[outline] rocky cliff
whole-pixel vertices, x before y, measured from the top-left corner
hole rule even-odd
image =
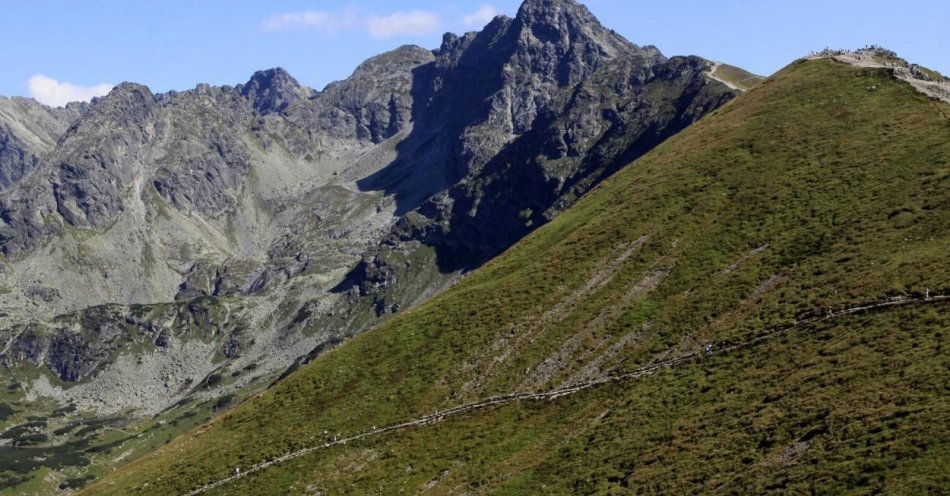
[[[56,146],[57,141],[88,105],[83,103],[73,103],[61,108],[50,108],[28,98],[16,97],[12,98],[0,97],[0,189],[6,189],[24,177],[39,164],[42,157]]]

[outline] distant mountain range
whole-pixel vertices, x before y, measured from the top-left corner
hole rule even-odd
[[[931,370],[932,330],[947,324],[946,308],[929,296],[945,293],[946,204],[939,167],[950,154],[946,104],[939,101],[947,79],[882,49],[816,54],[766,80],[730,65],[693,56],[667,58],[653,46],[636,46],[602,25],[575,0],[526,0],[514,18],[498,16],[479,32],[446,35],[436,51],[407,45],[362,62],[349,78],[313,91],[279,68],[256,72],[246,84],[159,94],[127,82],[91,102],[53,109],[24,98],[0,99],[0,356],[7,385],[1,392],[0,487],[31,494],[69,491],[111,472],[113,465],[151,455],[90,489],[91,494],[173,494],[186,492],[307,446],[498,395],[569,387],[691,353],[747,341],[816,311],[905,296],[920,305],[860,318],[869,335],[881,340],[896,318],[907,320],[902,332],[922,338],[917,352],[900,344],[841,359],[870,379],[845,390],[832,383],[809,386],[817,401],[805,407],[788,378],[794,371],[767,356],[829,356],[806,332],[763,345],[768,351],[712,358],[648,378],[645,387],[620,382],[559,403],[503,407],[366,444],[359,475],[349,469],[351,450],[318,452],[216,489],[222,494],[339,494],[344,488],[503,492],[602,493],[653,483],[660,493],[701,483],[756,493],[781,476],[786,489],[804,484],[794,462],[814,448],[818,465],[843,477],[819,486],[834,492],[856,483],[835,459],[855,452],[833,447],[823,400],[842,393],[854,404],[875,385],[896,381],[897,361],[915,359]],[[820,328],[839,347],[851,347],[865,338],[846,319]],[[924,451],[879,472],[906,478],[934,460]],[[932,409],[913,387],[893,389],[882,402]],[[732,482],[708,471],[704,455],[718,451]],[[708,427],[755,456],[725,449],[703,434]],[[812,363],[815,373],[850,381],[825,358]],[[763,418],[750,406],[773,397],[783,408]],[[436,429],[445,446],[421,449],[427,429]],[[894,429],[920,429],[923,416],[904,415]],[[855,405],[842,418],[887,419]],[[222,420],[184,433],[253,396]],[[326,468],[315,481],[299,463]],[[763,431],[729,425],[729,415]],[[901,435],[887,449],[909,449]],[[889,364],[885,371],[866,370],[873,361]],[[772,458],[793,460],[772,471]]]
[[[653,47],[637,47],[601,25],[584,7],[573,2],[527,1],[514,19],[499,16],[480,32],[446,36],[438,51],[406,46],[361,63],[352,76],[319,92],[301,86],[282,69],[259,71],[244,85],[155,94],[143,86],[127,82],[89,104],[51,110],[24,99],[5,100],[5,189],[0,195],[0,248],[5,256],[0,277],[7,365],[32,362],[65,381],[89,380],[68,391],[43,383],[43,393],[103,411],[137,408],[160,411],[191,392],[182,384],[197,382],[217,369],[257,363],[259,375],[283,368],[315,348],[353,334],[384,316],[422,301],[557,215],[597,183],[738,93],[705,74],[714,66],[700,57],[664,57]],[[150,376],[120,366],[128,346],[155,364]],[[184,352],[195,337],[204,353]],[[113,374],[121,387],[99,384]]]

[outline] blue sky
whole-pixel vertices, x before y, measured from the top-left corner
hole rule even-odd
[[[234,84],[244,82],[254,70],[281,65],[306,85],[321,88],[328,82],[346,77],[361,60],[408,42],[435,49],[445,31],[460,32],[478,28],[493,12],[514,15],[520,0],[355,0],[349,3],[312,0],[252,1],[234,0],[174,1],[20,1],[4,0],[0,28],[4,36],[4,49],[0,53],[0,95],[30,95],[52,102],[98,94],[117,82],[134,81],[148,85],[154,91],[192,89],[197,83]],[[856,47],[871,43],[886,45],[908,59],[950,75],[950,3],[946,0],[859,0],[586,0],[588,7],[607,25],[637,44],[656,44],[666,55],[695,54],[740,66],[760,74],[770,74],[797,57],[825,47]]]

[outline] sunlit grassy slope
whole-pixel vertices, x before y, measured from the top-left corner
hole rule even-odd
[[[794,319],[803,312],[897,295],[950,291],[950,106],[930,100],[881,70],[859,69],[826,60],[795,63],[681,133],[603,183],[571,209],[439,297],[334,350],[242,406],[89,487],[84,494],[178,494],[288,451],[501,392],[544,389],[695,350],[710,342],[734,342]],[[944,340],[950,329],[950,305],[933,304],[861,314],[797,331],[744,350],[695,361],[639,379],[599,387],[561,399],[504,406],[321,451],[270,468],[216,489],[212,494],[535,494],[858,493],[925,494],[950,490],[946,461],[950,458],[950,377]]]
[[[717,78],[727,82],[744,91],[763,81],[764,77],[756,75],[738,67],[726,64],[719,64],[713,74]]]

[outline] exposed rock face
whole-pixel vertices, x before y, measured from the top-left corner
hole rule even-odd
[[[86,108],[88,104],[74,103],[62,108],[51,108],[40,104],[32,99],[17,97],[12,98],[0,97],[0,189],[8,188],[26,175],[39,164],[41,157],[52,149],[68,127]]]
[[[312,91],[302,86],[288,73],[282,68],[276,68],[256,72],[247,83],[237,88],[241,95],[251,100],[253,108],[260,114],[265,115],[271,113],[284,111],[287,107],[296,102],[309,97]]]
[[[665,58],[655,47],[637,47],[599,24],[584,6],[565,0],[531,0],[524,3],[515,19],[497,18],[480,33],[446,37],[434,63],[429,104],[420,110],[418,122],[442,122],[449,139],[439,160],[458,180],[400,219],[391,232],[354,272],[349,284],[359,286],[361,295],[375,295],[379,310],[411,303],[413,296],[390,290],[400,279],[413,278],[421,269],[418,264],[406,268],[404,260],[416,258],[414,251],[434,249],[439,272],[448,274],[478,266],[563,210],[595,184],[735,95],[721,84],[710,84],[703,75],[710,63],[698,57]]]
[[[322,94],[322,100],[331,106],[353,116],[352,137],[377,143],[390,138],[407,128],[413,118],[414,87],[417,83],[414,70],[434,60],[432,52],[416,46],[404,46],[390,52],[370,58],[359,66],[347,80],[329,85]],[[334,123],[322,123],[322,127],[328,132],[337,127]]]
[[[228,111],[243,110],[245,115],[251,114],[246,101],[232,91],[216,89],[217,95],[208,95],[209,89],[164,97],[164,105],[144,86],[124,82],[92,104],[82,117],[69,129],[30,180],[11,190],[0,199],[0,205],[6,225],[0,227],[0,251],[9,256],[34,249],[51,235],[61,233],[64,224],[78,228],[102,230],[114,222],[129,206],[126,196],[137,180],[136,193],[140,192],[142,178],[147,172],[153,174],[152,183],[159,194],[167,197],[180,208],[194,207],[213,214],[220,213],[229,203],[226,188],[238,185],[234,176],[247,167],[232,130],[222,133],[224,126],[235,123]],[[229,93],[242,105],[236,109],[221,105]],[[165,161],[175,160],[174,168],[165,167]],[[202,116],[193,120],[186,112],[196,115]],[[169,134],[177,139],[170,143]]]
[[[55,110],[36,107],[52,117],[30,119],[46,138],[34,139],[0,113],[0,171],[11,186],[0,194],[0,286],[0,360],[10,366],[29,361],[68,381],[92,378],[66,391],[49,386],[44,393],[106,411],[128,407],[156,411],[190,393],[166,378],[197,380],[222,367],[255,366],[259,374],[269,373],[365,329],[379,318],[421,301],[557,215],[604,178],[735,95],[732,90],[703,76],[711,64],[699,57],[664,57],[656,48],[636,46],[602,25],[574,0],[527,0],[514,18],[497,17],[480,32],[446,36],[437,51],[407,45],[365,61],[349,78],[316,91],[303,87],[282,68],[260,71],[238,87],[209,87],[156,95],[143,86],[126,82],[87,106]],[[130,353],[139,353],[149,375],[128,364]],[[142,385],[140,394],[117,393],[159,377],[164,384]]]

